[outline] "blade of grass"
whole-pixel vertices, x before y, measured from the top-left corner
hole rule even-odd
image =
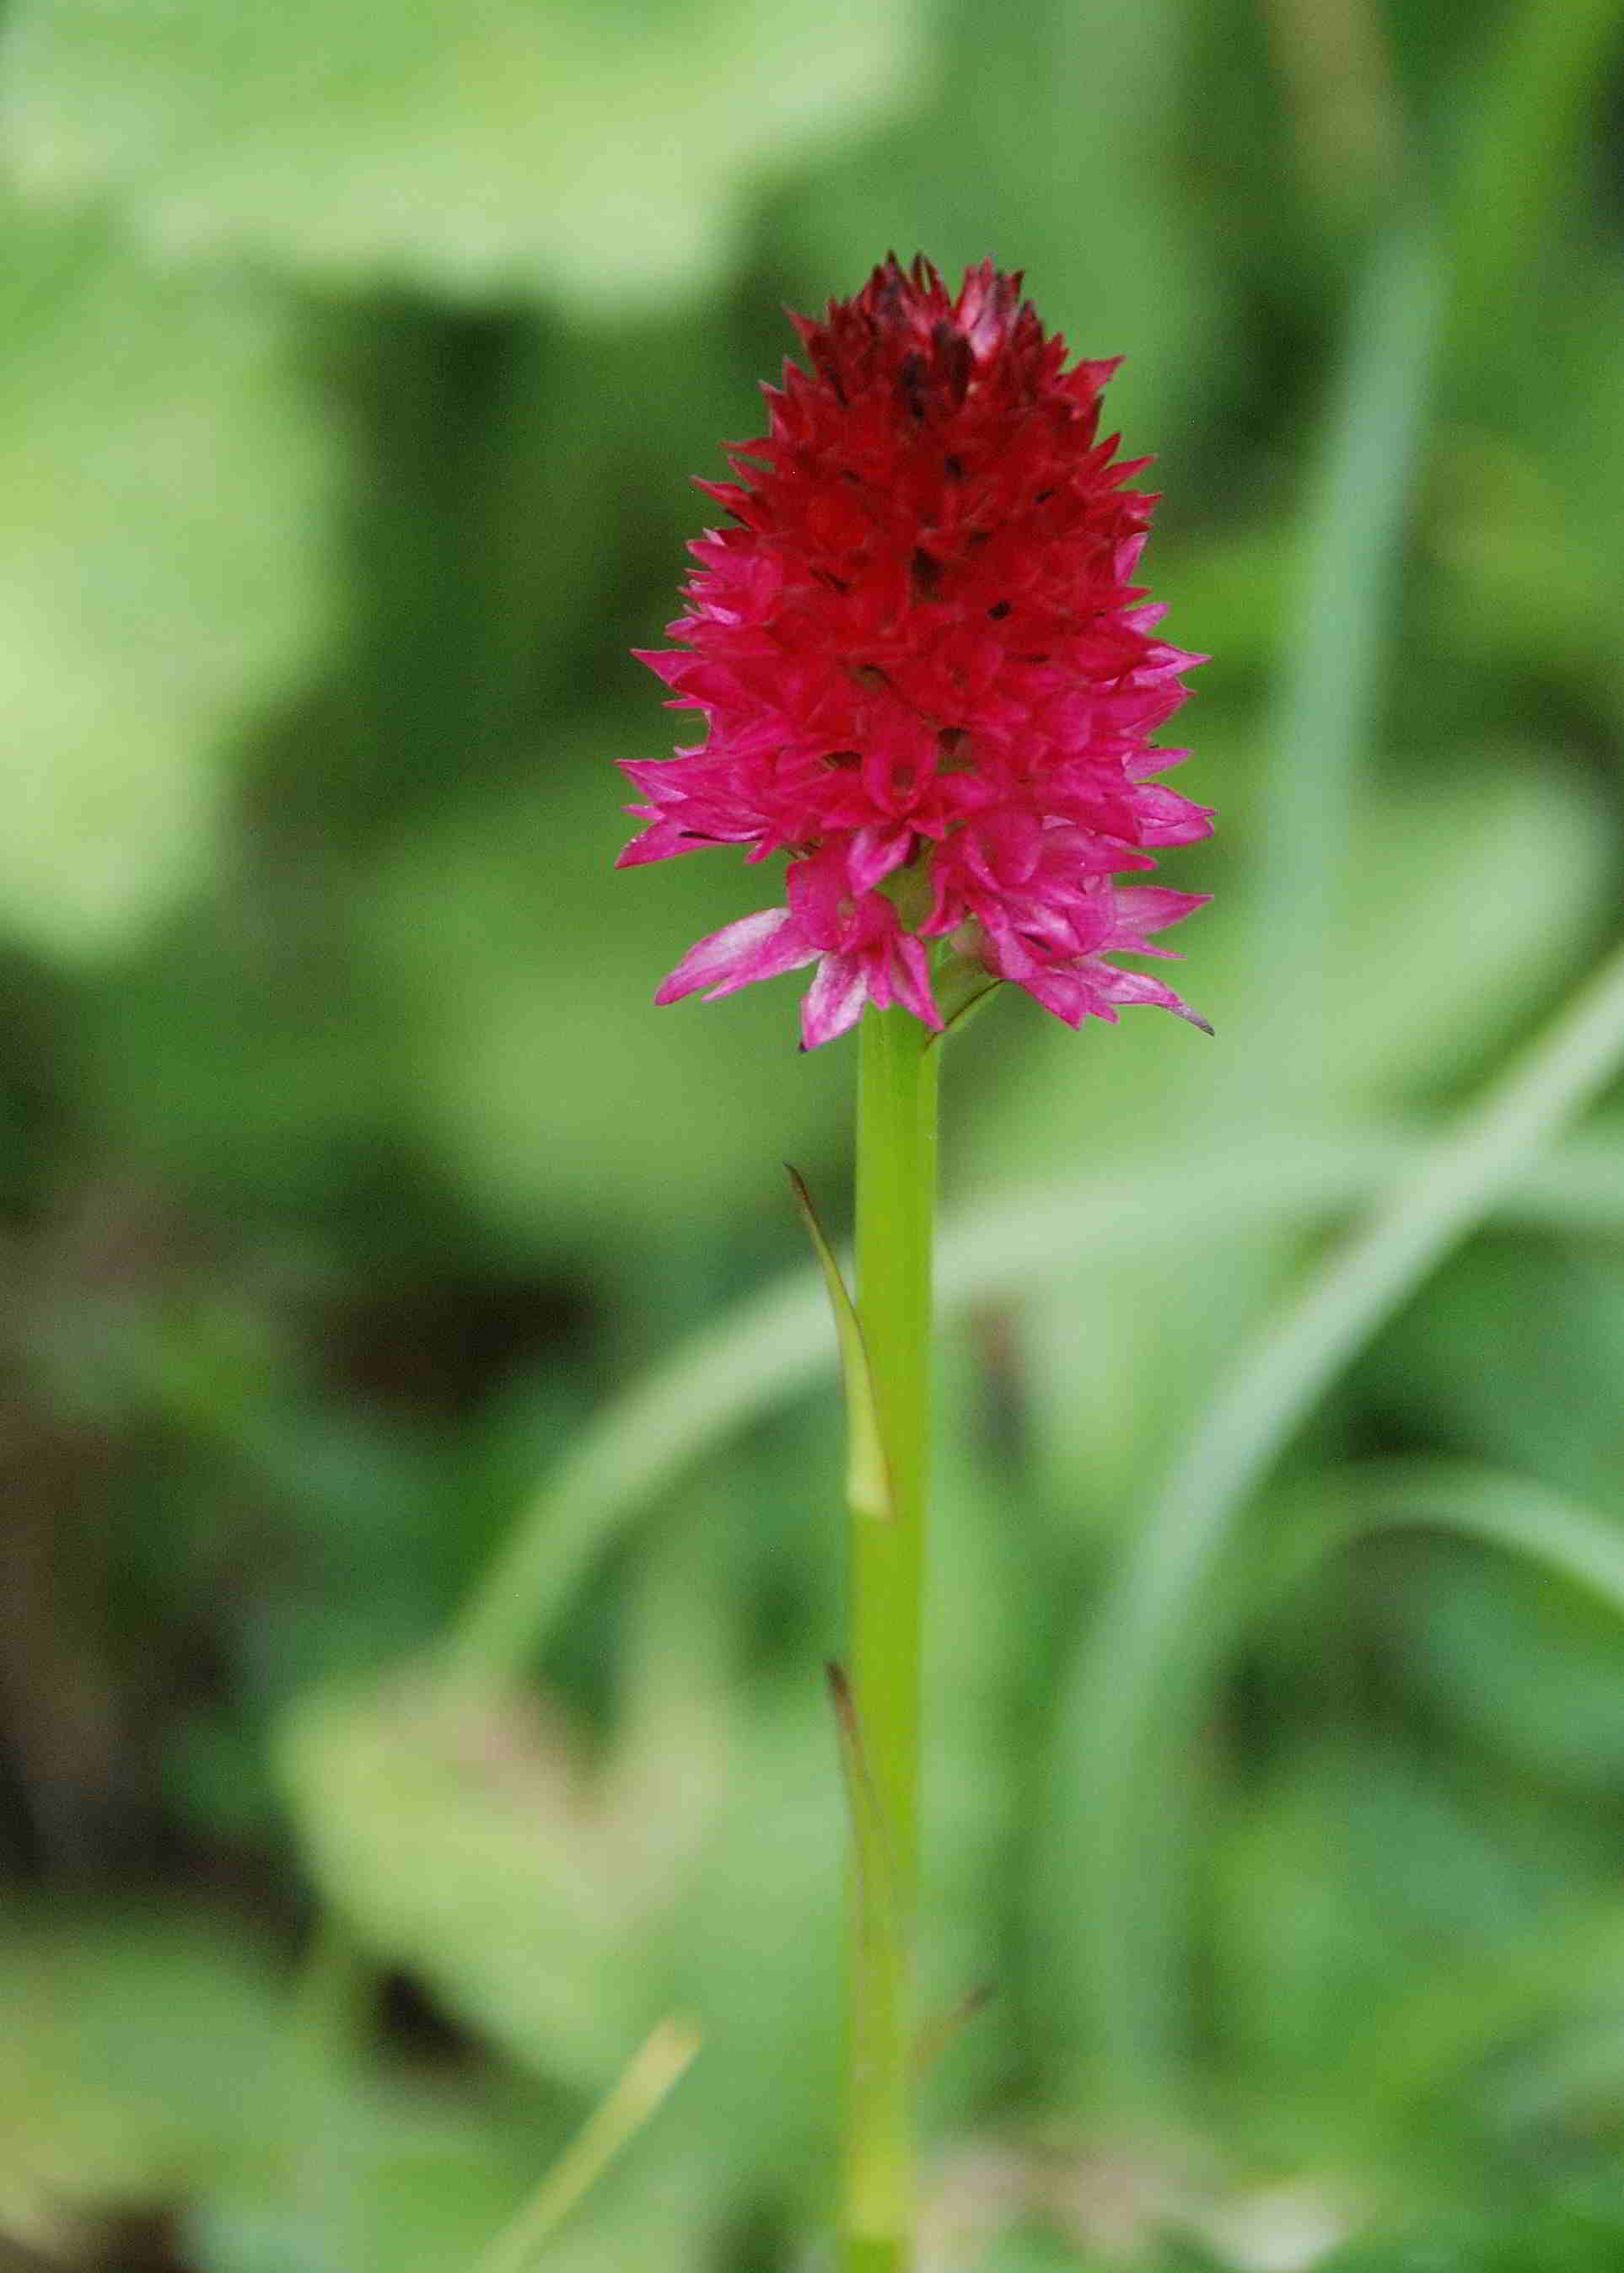
[[[1587,111],[1603,104],[1624,18],[1621,0],[1559,0],[1513,11],[1488,43],[1483,79],[1448,207],[1450,289],[1449,350],[1452,365],[1470,373],[1485,352],[1493,371],[1492,336],[1519,297],[1519,281],[1534,276],[1558,213],[1575,191],[1575,155]]]
[[[819,1279],[810,1268],[787,1276],[701,1331],[604,1407],[520,1512],[450,1634],[446,1653],[450,1678],[479,1688],[506,1685],[555,1625],[589,1569],[658,1493],[714,1444],[817,1377],[834,1362]],[[937,1294],[944,1317],[1073,1270],[1085,1255],[1186,1244],[1220,1224],[1237,1241],[1299,1229],[1361,1204],[1424,1157],[1426,1140],[1412,1130],[1348,1136],[1282,1137],[1253,1143],[1244,1157],[1173,1158],[1068,1185],[1041,1185],[984,1205],[943,1234]],[[1549,1161],[1525,1164],[1497,1196],[1496,1205],[1524,1226],[1616,1235],[1624,1230],[1624,1180],[1614,1145],[1572,1144]]]
[[[1573,1582],[1624,1617],[1624,1527],[1532,1480],[1462,1462],[1412,1459],[1367,1463],[1266,1504],[1252,1524],[1233,1536],[1202,1592],[1200,1618],[1192,1624],[1156,1703],[1157,1724],[1146,1757],[1154,1779],[1155,1812],[1142,1824],[1139,1914],[1149,1915],[1141,1944],[1162,1953],[1154,2004],[1177,2019],[1178,2000],[1168,1989],[1176,1974],[1179,1901],[1160,1901],[1153,1849],[1176,1871],[1180,1859],[1177,1779],[1245,1640],[1264,1620],[1282,1611],[1324,1560],[1377,1532],[1412,1527],[1442,1530],[1517,1555]],[[1376,2125],[1410,2104],[1395,2077],[1390,2095],[1378,2089],[1374,2052],[1362,2056],[1371,2073],[1353,2080],[1354,2060],[1336,2064],[1330,2106],[1341,2124],[1346,2104]],[[1431,2032],[1423,2026],[1415,2052],[1415,2090],[1433,2079]],[[1450,2059],[1453,2039],[1447,2029],[1435,2056]],[[1259,1525],[1269,1531],[1267,1551],[1258,1552]],[[1078,1889],[1068,1883],[1065,1898],[1074,1905]],[[1458,2000],[1446,1994],[1442,2002],[1453,2013]],[[1407,2003],[1401,2035],[1410,2027]]]
[[[1267,1472],[1331,1383],[1458,1241],[1478,1223],[1538,1151],[1624,1065],[1624,949],[1619,949],[1507,1073],[1357,1230],[1349,1234],[1238,1358],[1207,1407],[1099,1602],[1092,1604],[1056,1717],[1044,1883],[1056,1930],[1047,1936],[1051,1968],[1070,1977],[1069,2011],[1099,2059],[1109,2097],[1133,2112],[1165,2106],[1188,2030],[1179,1974],[1183,1955],[1177,1911],[1182,1884],[1169,1744],[1184,1727],[1184,1695],[1211,1587],[1237,1526]]]
[[[1410,1528],[1442,1532],[1505,1551],[1570,1582],[1624,1619],[1624,1526],[1536,1480],[1463,1461],[1410,1459],[1372,1461],[1321,1481],[1265,1512],[1279,1541],[1261,1562],[1237,1553],[1199,1642],[1199,1666],[1182,1706],[1187,1738],[1248,1631],[1281,1609],[1325,1560],[1380,1533]],[[1321,2078],[1330,2121],[1349,2152],[1389,2153],[1404,2127],[1424,2118],[1426,2102],[1447,2091],[1466,2066],[1529,2028],[1586,2003],[1595,1967],[1614,1975],[1624,1956],[1617,1920],[1606,1916],[1557,1924],[1560,1963],[1548,1962],[1547,1934],[1447,1970],[1421,1991],[1408,1990],[1380,2020],[1342,2049]]]
[[[1357,782],[1372,746],[1382,690],[1388,604],[1406,529],[1417,448],[1424,427],[1437,334],[1438,276],[1435,251],[1421,226],[1410,222],[1379,239],[1352,302],[1342,375],[1310,484],[1307,548],[1298,604],[1282,651],[1262,825],[1258,833],[1261,866],[1255,919],[1259,963],[1268,1004],[1258,1029],[1266,1054],[1315,1094],[1323,1084],[1325,1007],[1330,950],[1341,915]],[[1282,1030],[1292,1036],[1289,1052],[1277,1048]]]
[[[477,2262],[474,2273],[531,2273],[544,2247],[596,2183],[611,2161],[654,2114],[688,2067],[699,2049],[699,2033],[686,2022],[669,2017],[653,2029],[605,2100],[601,2103],[527,2202]]]
[[[1404,161],[1406,139],[1386,25],[1370,0],[1265,0],[1263,12],[1290,115],[1302,182],[1320,209],[1327,235],[1364,214],[1380,200],[1389,200]]]
[[[1520,1556],[1574,1584],[1624,1617],[1624,1526],[1536,1480],[1466,1462],[1415,1458],[1372,1462],[1331,1477],[1279,1512],[1282,1543],[1265,1568],[1265,1600],[1248,1613],[1256,1617],[1283,1599],[1327,1557],[1381,1530],[1416,1527],[1443,1530]]]

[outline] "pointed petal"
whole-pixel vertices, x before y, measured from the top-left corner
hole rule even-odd
[[[1133,791],[1132,806],[1139,823],[1137,833],[1139,843],[1148,845],[1175,845],[1197,841],[1212,834],[1213,812],[1172,791],[1150,784]]]
[[[1052,967],[1033,969],[1015,979],[1039,1004],[1074,1029],[1079,1026],[1084,1017],[1097,1010],[1093,994],[1077,970]],[[1115,1024],[1116,1013],[1106,1004],[1096,1012]]]
[[[781,907],[747,916],[697,942],[658,990],[655,1002],[665,1006],[704,989],[706,1000],[716,1000],[744,986],[777,976],[814,960],[818,949],[807,944],[792,912]]]
[[[913,848],[913,831],[905,825],[889,829],[872,825],[856,831],[849,848],[847,871],[852,892],[860,895],[866,892],[905,862]]]
[[[803,1046],[809,1050],[841,1034],[857,1023],[869,996],[868,971],[862,956],[853,954],[824,954],[802,1008]]]
[[[714,847],[719,840],[703,837],[687,830],[680,821],[669,814],[658,820],[629,842],[617,857],[616,868],[627,868]]]
[[[695,660],[695,656],[684,651],[632,649],[633,656],[668,685],[679,684],[684,671],[692,667]]]
[[[892,990],[895,999],[935,1032],[944,1031],[944,1022],[934,995],[929,952],[921,940],[905,932],[892,944]]]
[[[1091,964],[1087,973],[1088,982],[1107,1001],[1122,1005],[1150,1004],[1168,1009],[1211,1035],[1213,1027],[1176,993],[1148,973],[1121,970],[1108,964]]]
[[[1115,893],[1116,920],[1111,935],[1113,944],[1124,945],[1129,935],[1158,932],[1181,921],[1210,902],[1212,895],[1186,893],[1162,887],[1118,887]]]

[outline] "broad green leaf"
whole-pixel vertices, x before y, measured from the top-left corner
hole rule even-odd
[[[337,461],[314,416],[291,310],[276,296],[238,279],[154,279],[95,223],[49,225],[0,200],[0,326],[8,344],[0,378],[0,683],[6,822],[0,842],[0,932],[64,956],[117,949],[208,873],[231,744],[312,662],[329,624]]]
[[[486,2093],[461,2096],[404,2083],[398,2077],[356,2073],[305,2094],[281,2137],[267,2139],[267,2169],[253,2181],[208,2187],[188,2202],[182,2223],[190,2254],[208,2273],[345,2273],[345,2269],[387,2266],[392,2273],[439,2273],[471,2267],[482,2241],[506,2210],[549,2135],[536,2110]]]
[[[147,247],[175,258],[244,253],[327,281],[400,281],[454,296],[493,299],[558,292],[598,310],[661,300],[717,281],[737,255],[747,198],[755,183],[898,107],[917,83],[921,60],[910,5],[870,8],[861,0],[665,0],[596,8],[584,0],[415,0],[333,7],[310,0],[263,8],[252,0],[29,0],[11,12],[0,64],[0,123],[16,175],[42,202],[111,205]]]
[[[703,2137],[702,2154],[712,2169],[732,2172],[744,2186],[801,2187],[833,2146],[838,2085],[839,1980],[846,1831],[835,1744],[814,1667],[807,1664],[793,1680],[758,1689],[733,1728],[724,1806],[682,1902],[672,1945],[672,2002],[702,2018],[706,2031],[703,2071],[682,2104]]]
[[[613,761],[660,747],[668,724],[656,703],[637,731],[620,717],[560,728],[538,756],[533,787],[498,784],[385,859],[362,905],[363,934],[398,1024],[399,1113],[432,1144],[480,1210],[510,1234],[572,1249],[593,1237],[604,1265],[632,1274],[647,1269],[639,1247],[665,1248],[696,1212],[748,1218],[753,1196],[763,1226],[783,1222],[778,1160],[818,1158],[846,1118],[848,1051],[797,1052],[797,979],[751,988],[723,1003],[655,1008],[654,990],[695,937],[775,897],[781,880],[723,858],[687,859],[615,873],[614,857],[632,829],[620,808],[628,791]]]
[[[25,2200],[83,2205],[162,2202],[174,2187],[232,2182],[262,2171],[285,2114],[284,2009],[274,1971],[249,1939],[176,1908],[162,1917],[131,1908],[124,1909],[16,1908],[0,1920],[0,2008],[6,2014],[6,2055],[0,2066],[0,2142],[4,2142],[4,2184]]]
[[[455,2011],[530,2069],[597,2089],[611,2078],[656,2017],[632,1954],[648,1924],[643,1876],[635,1865],[639,1827],[605,1812],[573,1738],[525,1702],[450,1698],[427,1679],[402,1677],[364,1690],[320,1692],[302,1702],[286,1723],[280,1752],[285,1782],[321,1894],[372,1955],[415,1972]]]
[[[484,2089],[460,2097],[334,2060],[298,2027],[286,1970],[249,1931],[173,1904],[163,1913],[144,1908],[19,1908],[0,1920],[0,2007],[6,2017],[6,2056],[0,2070],[0,2228],[34,2233],[43,2247],[71,2249],[78,2218],[127,2209],[177,2210],[209,2273],[339,2273],[339,2269],[383,2264],[411,2273],[468,2265],[550,2142],[533,2103]]]

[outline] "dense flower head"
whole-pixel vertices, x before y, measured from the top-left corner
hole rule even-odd
[[[733,923],[693,948],[656,997],[715,996],[816,963],[801,1023],[808,1047],[839,1034],[873,1004],[901,1004],[930,1026],[986,984],[1011,980],[1071,1025],[1143,1001],[1195,1016],[1160,980],[1112,962],[1114,954],[1166,955],[1148,939],[1205,904],[1203,896],[1115,880],[1155,866],[1149,851],[1208,835],[1211,814],[1154,780],[1186,754],[1149,747],[1149,739],[1187,699],[1181,675],[1199,660],[1156,637],[1162,612],[1132,581],[1155,499],[1123,485],[1149,461],[1114,461],[1118,439],[1097,439],[1101,394],[1116,364],[1067,360],[1064,340],[1047,335],[1014,275],[983,262],[952,296],[922,258],[905,270],[892,256],[820,322],[792,316],[811,371],[786,363],[782,387],[767,386],[768,434],[728,450],[734,481],[700,484],[730,517],[689,546],[698,564],[671,633],[680,649],[642,655],[680,708],[703,714],[707,739],[668,759],[627,763],[644,827],[620,858],[624,866],[726,844],[747,847],[752,862],[787,855],[784,903]]]

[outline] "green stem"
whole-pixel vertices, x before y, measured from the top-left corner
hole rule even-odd
[[[858,1302],[891,1485],[891,1519],[853,1512],[851,1562],[851,1677],[861,1744],[885,1842],[887,1918],[883,1924],[857,1887],[850,1975],[840,2273],[904,2273],[912,2262],[914,2153],[912,2108],[915,2025],[913,1964],[919,1851],[920,1657],[928,1458],[938,1053],[929,1031],[909,1014],[896,1009],[866,1014],[861,1031],[857,1178]]]

